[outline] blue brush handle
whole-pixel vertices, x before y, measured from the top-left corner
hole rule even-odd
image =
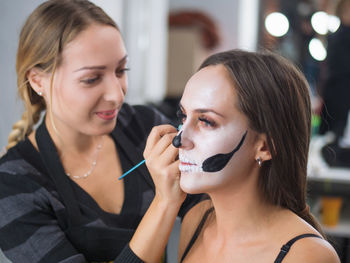
[[[121,176],[119,177],[119,181],[120,180],[130,173],[144,163],[145,163],[145,160],[142,161],[136,165],[126,172]]]
[[[123,178],[137,168],[144,163],[145,163],[145,160],[142,160],[141,162],[137,164],[129,170],[119,177],[119,180],[123,179]],[[177,129],[179,131],[181,129],[182,125],[180,124]]]

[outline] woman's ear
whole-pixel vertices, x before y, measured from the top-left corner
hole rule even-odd
[[[258,135],[256,153],[255,159],[258,160],[259,157],[261,161],[262,162],[267,161],[272,159],[271,150],[268,144],[266,134],[260,134]]]
[[[47,80],[47,74],[37,67],[34,67],[27,72],[27,78],[30,84],[33,89],[39,96],[43,96],[43,95],[45,92],[45,87]]]

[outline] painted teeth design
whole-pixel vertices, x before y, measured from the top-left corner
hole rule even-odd
[[[203,172],[203,169],[201,167],[194,165],[184,165],[180,164],[179,166],[179,170],[182,172],[191,172],[195,173],[199,172]]]
[[[180,162],[179,169],[181,172],[202,172],[203,170],[201,166],[199,165],[194,161],[186,157],[180,155],[179,158]],[[182,164],[182,163],[186,163],[187,164]]]
[[[184,156],[180,155],[179,154],[179,158],[180,162],[187,163],[194,165],[197,165],[195,161],[190,159]]]

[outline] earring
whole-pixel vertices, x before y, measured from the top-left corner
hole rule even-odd
[[[257,161],[259,166],[261,167],[262,163],[262,161],[260,157],[258,157],[256,161]]]
[[[43,94],[42,91],[38,91],[37,93],[39,96],[43,96],[41,95]]]

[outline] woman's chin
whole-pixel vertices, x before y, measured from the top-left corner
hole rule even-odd
[[[183,191],[189,194],[196,194],[203,193],[203,189],[200,186],[200,184],[196,178],[198,177],[198,174],[196,174],[185,172],[181,172],[180,182],[180,186]]]

